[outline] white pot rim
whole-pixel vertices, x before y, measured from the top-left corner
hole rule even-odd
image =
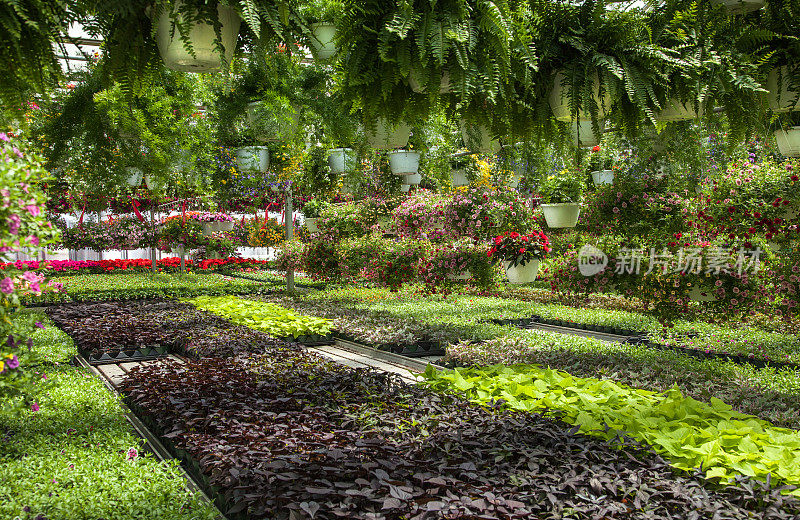
[[[539,205],[541,206],[539,207],[556,207],[571,206],[569,207],[576,206],[582,206],[582,204],[580,203],[544,203]]]
[[[393,150],[387,151],[387,155],[408,154],[415,154],[420,155],[422,154],[418,151],[414,150],[409,150],[402,149],[398,150]]]
[[[340,147],[342,148],[338,148],[328,149],[329,153],[332,152],[349,152],[353,151],[353,149],[348,147]]]

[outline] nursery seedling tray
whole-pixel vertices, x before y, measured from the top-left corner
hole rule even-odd
[[[146,348],[128,349],[115,349],[99,354],[90,353],[87,351],[79,350],[80,354],[92,365],[114,364],[150,360],[166,357],[170,354],[167,347],[144,347]]]
[[[330,333],[326,335],[302,335],[296,338],[290,336],[278,338],[284,341],[299,343],[306,346],[318,346],[335,344],[335,338],[334,334]]]
[[[411,358],[435,356],[444,356],[446,352],[443,344],[439,342],[422,341],[412,345],[402,344],[373,344],[368,346],[375,349]],[[341,340],[358,344],[364,344],[362,340],[343,332],[337,332],[334,337]]]

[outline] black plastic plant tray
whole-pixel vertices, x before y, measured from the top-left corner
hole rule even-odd
[[[331,345],[335,343],[335,338],[334,334],[330,333],[326,335],[302,335],[296,338],[290,336],[279,338],[280,339],[287,342],[292,342],[299,343],[306,346],[312,346]]]
[[[94,354],[84,351],[79,352],[92,365],[115,364],[129,362],[135,362],[156,359],[165,357],[169,355],[169,350],[165,347],[147,347],[135,349],[116,349],[100,354]]]
[[[412,358],[432,356],[442,356],[446,353],[444,348],[440,343],[428,342],[421,342],[414,345],[401,345],[397,344],[391,345],[380,345],[377,349]]]

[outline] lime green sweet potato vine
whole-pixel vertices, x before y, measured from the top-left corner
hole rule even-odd
[[[276,337],[287,337],[291,336],[295,338],[306,335],[324,335],[330,332],[332,323],[330,320],[296,314],[290,310],[275,304],[244,299],[231,296],[222,296],[218,297],[201,297],[185,300],[198,308],[214,313],[236,324],[246,326],[266,333]]]
[[[726,403],[712,397],[710,404],[685,397],[676,389],[661,393],[632,388],[607,380],[574,377],[565,372],[528,365],[495,366],[438,372],[431,367],[425,372],[426,384],[439,391],[458,391],[466,393],[471,400],[481,403],[503,399],[512,409],[538,412],[559,411],[567,423],[579,426],[581,432],[609,439],[621,432],[650,445],[676,467],[685,470],[702,467],[708,477],[716,477],[726,484],[739,474],[765,480],[768,474],[784,483],[800,486],[800,432],[773,426],[768,422],[733,411]],[[800,497],[800,488],[790,493]]]

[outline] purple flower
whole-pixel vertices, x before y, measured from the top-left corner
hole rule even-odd
[[[31,406],[31,410],[34,412],[38,412],[40,409],[40,408],[37,402],[34,402]]]
[[[15,289],[13,281],[10,277],[5,277],[0,283],[0,292],[7,294],[11,294]]]
[[[38,321],[33,325],[37,328],[39,328],[43,329],[46,327],[40,322]]]
[[[7,361],[5,363],[6,368],[11,369],[15,369],[19,367],[20,365],[19,361],[16,355],[12,355],[12,357]]]

